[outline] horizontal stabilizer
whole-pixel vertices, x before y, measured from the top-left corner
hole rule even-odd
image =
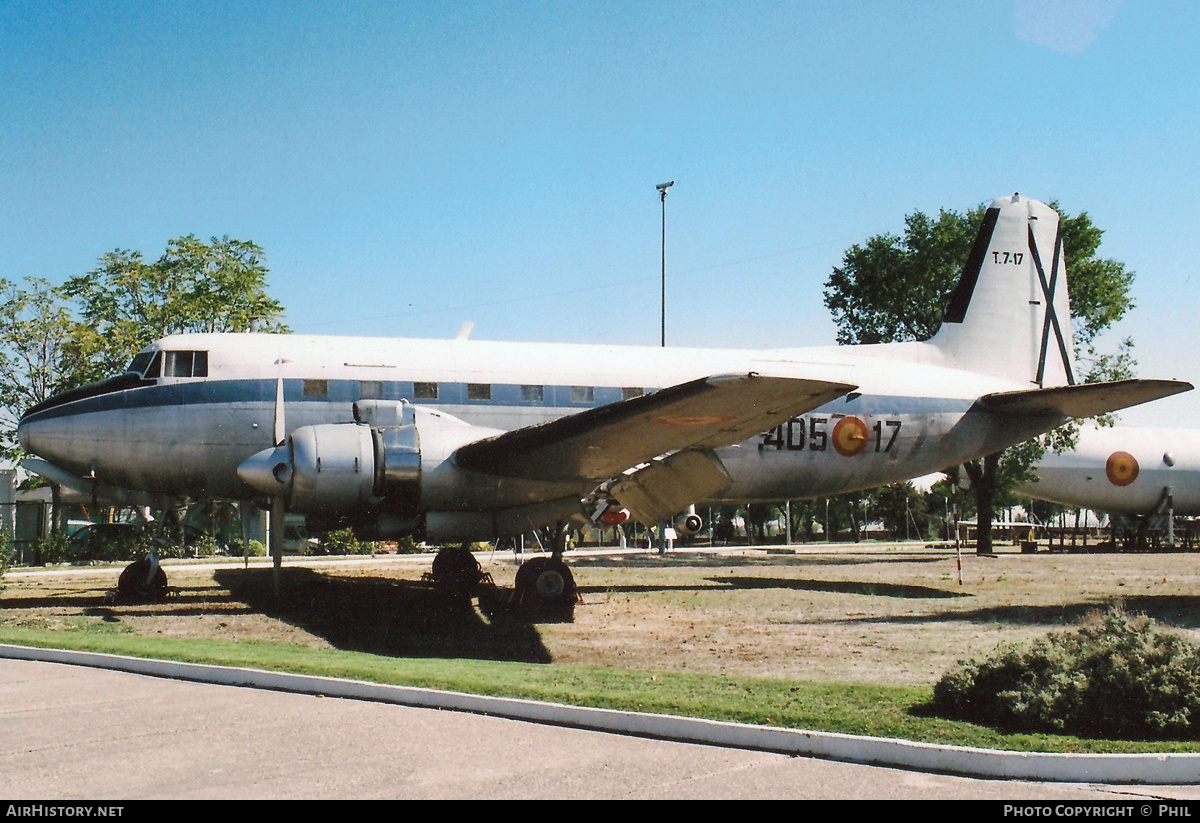
[[[1194,387],[1189,382],[1168,380],[1125,380],[1119,381],[987,394],[979,399],[978,406],[988,411],[1002,415],[1023,416],[1057,415],[1075,418],[1087,418],[1109,413],[1190,390]]]
[[[773,377],[753,373],[703,378],[667,388],[643,396],[595,408],[537,425],[512,431],[462,446],[453,457],[461,468],[503,476],[554,481],[606,479],[670,451],[693,448],[709,449],[735,444],[853,391],[854,385],[824,381]]]

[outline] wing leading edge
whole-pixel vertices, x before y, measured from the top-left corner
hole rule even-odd
[[[747,374],[714,376],[672,386],[656,392],[470,443],[456,450],[453,460],[463,469],[509,477],[547,481],[606,480],[665,453],[689,449],[710,449],[738,443],[852,391],[857,386],[827,381],[763,376],[752,372]]]

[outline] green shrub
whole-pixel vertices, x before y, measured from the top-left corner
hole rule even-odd
[[[8,534],[4,529],[0,528],[0,580],[5,574],[15,560],[15,548],[11,545]]]
[[[212,535],[205,534],[197,538],[194,544],[194,556],[198,558],[209,558],[214,556],[217,552],[219,546],[216,540]]]
[[[1053,633],[1029,645],[1002,645],[985,661],[961,661],[935,685],[932,708],[939,714],[1011,730],[1062,733],[1091,738],[1140,739],[1200,739],[1200,646],[1173,632],[1163,630],[1145,615],[1133,616],[1118,607],[1088,615],[1076,631]]]
[[[66,562],[69,558],[70,550],[69,538],[63,533],[55,533],[36,540],[34,547],[34,557],[39,558],[42,564],[49,564]]]
[[[372,554],[373,544],[360,542],[355,537],[352,529],[347,528],[330,532],[322,536],[320,542],[321,550],[330,555],[347,555]]]

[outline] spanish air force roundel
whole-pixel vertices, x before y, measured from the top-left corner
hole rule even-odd
[[[868,441],[868,432],[866,424],[861,420],[855,417],[844,417],[834,426],[832,437],[834,448],[840,455],[848,457],[857,455],[865,449]]]
[[[1117,486],[1127,486],[1135,481],[1139,472],[1139,465],[1136,459],[1128,452],[1118,451],[1111,454],[1106,463],[1105,470],[1108,481]]]

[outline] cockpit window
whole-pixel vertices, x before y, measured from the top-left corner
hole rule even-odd
[[[165,361],[164,376],[177,377],[192,377],[193,352],[187,351],[167,351]]]
[[[135,355],[127,368],[126,373],[135,373],[142,377],[145,368],[149,363],[155,352],[151,351],[144,351]]]

